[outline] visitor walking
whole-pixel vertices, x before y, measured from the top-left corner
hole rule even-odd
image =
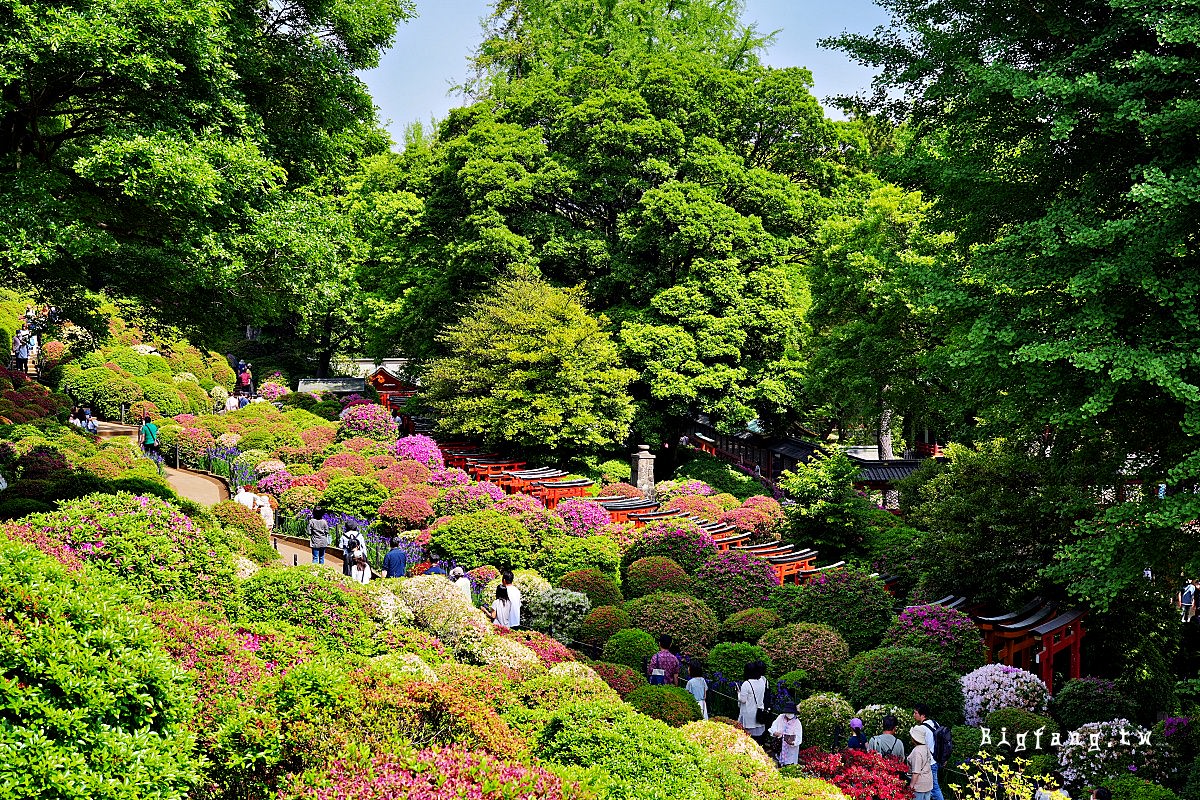
[[[365,542],[355,523],[347,522],[338,544],[343,553],[343,571],[346,576],[350,576],[352,564],[361,550],[361,556],[366,557]]]
[[[511,611],[507,627],[514,629],[520,627],[522,611],[522,594],[518,587],[514,586],[514,576],[512,572],[507,570],[502,573],[501,577],[502,583],[506,590],[511,603]]]
[[[149,416],[143,417],[143,423],[139,431],[139,441],[146,456],[151,457],[158,452],[158,427],[151,420]]]
[[[382,566],[385,578],[401,578],[405,576],[407,568],[407,555],[400,538],[395,537],[390,540],[390,549],[384,558]]]
[[[942,726],[930,718],[930,709],[926,703],[917,703],[914,708],[913,718],[926,730],[926,735],[922,741],[927,746],[931,756],[931,767],[932,782],[931,797],[935,800],[944,800],[939,783],[938,774],[940,765],[938,758],[948,759],[949,753],[938,753],[937,746],[937,735]]]
[[[372,571],[363,552],[361,551],[356,551],[350,571],[350,576],[353,581],[363,584],[368,584],[372,577]]]
[[[27,328],[23,328],[14,335],[12,343],[12,351],[16,370],[22,373],[27,373],[30,353],[30,348],[29,333]]]
[[[449,572],[449,578],[452,582],[464,595],[469,604],[473,601],[471,582],[463,568],[456,566]]]
[[[245,369],[238,375],[238,385],[241,392],[246,395],[253,395],[253,376],[250,364],[246,364]]]
[[[689,664],[689,679],[684,687],[693,696],[700,708],[702,720],[708,720],[707,697],[709,687],[704,675],[704,671],[699,662],[693,661]]]
[[[268,533],[273,530],[275,522],[274,510],[269,496],[265,494],[261,495],[257,495],[255,501],[255,506],[266,526]]]
[[[849,723],[851,730],[851,734],[847,743],[847,749],[862,751],[867,750],[867,738],[863,732],[863,721],[856,717],[851,719]]]
[[[923,724],[919,724],[910,728],[910,735],[915,745],[907,758],[910,776],[910,787],[914,793],[914,800],[930,800],[936,793],[940,795],[936,780],[936,771],[937,765],[932,756],[931,750],[928,744],[932,738],[932,731]]]
[[[1197,588],[1200,581],[1196,580],[1187,580],[1184,584],[1181,590],[1177,596],[1177,603],[1180,609],[1181,615],[1181,621],[1185,623],[1192,621],[1196,614]]]
[[[797,765],[800,746],[803,740],[803,729],[802,724],[797,715],[797,707],[792,700],[788,699],[779,705],[779,715],[772,724],[769,731],[770,735],[781,740],[781,749],[777,759],[781,766]]]
[[[760,742],[766,730],[766,695],[768,688],[765,672],[765,665],[760,661],[753,661],[746,665],[743,672],[743,679],[739,687],[738,697],[739,711],[738,724],[750,737]]]
[[[873,737],[868,741],[867,750],[881,755],[893,757],[902,760],[906,760],[906,749],[904,743],[894,734],[898,724],[898,720],[894,715],[888,714],[883,717],[882,724],[883,732]]]
[[[313,516],[307,524],[306,531],[309,537],[309,543],[314,564],[324,564],[325,551],[331,544],[331,537],[328,523],[322,518],[318,516],[319,510],[314,508]]]
[[[497,627],[508,627],[504,621],[512,618],[512,603],[507,589],[503,584],[496,587],[496,598],[492,603],[490,608],[486,607],[482,609],[492,620]]]
[[[664,634],[659,637],[659,651],[650,657],[646,668],[648,680],[651,685],[678,685],[679,660],[670,650],[672,643],[671,636]]]

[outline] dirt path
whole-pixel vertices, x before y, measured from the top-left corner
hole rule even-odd
[[[206,506],[211,506],[229,498],[228,491],[224,483],[218,479],[198,473],[164,466],[164,476],[171,487],[181,496]],[[125,437],[132,439],[137,435],[138,427],[110,422],[98,422],[99,436],[103,439],[110,439]]]

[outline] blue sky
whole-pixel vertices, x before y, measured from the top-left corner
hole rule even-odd
[[[462,82],[467,73],[467,58],[481,39],[480,20],[489,13],[489,0],[417,0],[417,17],[400,26],[394,46],[384,55],[378,68],[361,74],[372,92],[381,117],[397,142],[401,140],[404,128],[414,120],[427,124],[461,103],[461,97],[448,94],[450,87]],[[843,0],[834,3],[817,0],[747,0],[744,20],[756,23],[760,31],[780,31],[763,61],[774,66],[804,66],[812,70],[818,99],[867,87],[871,73],[847,60],[842,54],[817,48],[817,39],[847,30],[865,32],[886,21],[885,13],[869,0]]]

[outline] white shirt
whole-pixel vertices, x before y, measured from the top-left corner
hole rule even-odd
[[[472,602],[471,584],[470,580],[465,575],[453,581],[454,585],[462,591],[468,602]]]
[[[498,626],[510,627],[505,621],[511,619],[513,602],[497,599],[493,601],[492,608],[495,615],[494,624]]]
[[[225,410],[229,412],[238,410],[238,399],[235,395],[230,395],[225,402]]]
[[[256,495],[243,489],[234,497],[234,501],[252,510],[255,508],[256,502]]]
[[[513,584],[508,584],[507,587],[510,603],[510,610],[506,627],[513,628],[518,628],[521,623],[521,614],[522,596],[520,590]]]
[[[764,677],[752,680],[743,681],[739,687],[738,697],[739,709],[739,721],[746,732],[752,736],[760,736],[765,731],[765,727],[757,722],[757,709],[766,705],[767,681]]]
[[[685,686],[686,690],[690,693],[699,705],[701,709],[702,719],[707,720],[708,718],[706,702],[706,697],[708,686],[706,679],[702,677],[692,677],[687,682]]]
[[[362,567],[352,566],[350,572],[350,576],[353,580],[366,585],[371,579],[373,573],[369,565],[365,565]]]
[[[800,745],[803,739],[803,730],[801,722],[794,714],[782,714],[771,724],[770,733],[774,736],[781,738],[781,750],[778,762],[782,765],[793,765],[797,764]],[[782,737],[795,736],[791,745]]]
[[[257,496],[256,504],[260,514],[269,531],[274,525],[274,513],[269,500],[266,496]]]

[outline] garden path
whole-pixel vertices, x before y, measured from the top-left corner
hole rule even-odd
[[[206,506],[211,506],[229,498],[227,489],[222,481],[199,473],[164,466],[164,474],[170,486],[181,496]],[[97,422],[100,439],[136,436],[138,427],[110,422]]]

